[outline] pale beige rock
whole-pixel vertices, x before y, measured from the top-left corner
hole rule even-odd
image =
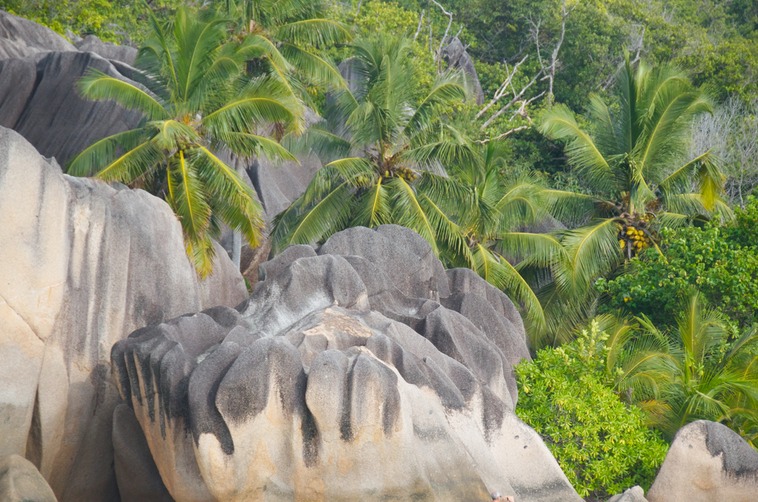
[[[519,350],[519,322],[489,322],[486,317],[505,319],[507,298],[500,292],[484,295],[474,282],[464,291],[456,274],[448,275],[419,236],[397,226],[341,232],[319,249],[296,245],[262,266],[263,276],[242,311],[218,308],[143,328],[113,346],[112,358],[116,385],[141,426],[166,488],[176,500],[271,501],[373,501],[396,500],[443,501],[486,501],[494,491],[525,502],[581,500],[538,435],[512,413],[515,398],[506,385],[508,362],[519,358],[499,348]],[[491,306],[490,310],[453,309],[467,302],[436,302],[444,294],[468,295]],[[499,331],[487,332],[466,317],[465,311],[481,321],[481,326],[500,326]],[[372,257],[397,244],[392,260]],[[499,343],[504,336],[513,343]]]
[[[214,275],[200,284],[184,250],[180,225],[166,203],[142,191],[112,187],[102,182],[65,176],[54,162],[43,158],[17,133],[0,127],[0,353],[0,454],[24,455],[35,463],[61,500],[113,500],[118,498],[112,465],[111,427],[113,410],[119,398],[110,378],[110,353],[112,345],[138,327],[215,305],[235,306],[247,297],[242,279],[221,250]]]
[[[677,434],[654,482],[647,495],[648,502],[705,502],[718,501],[741,502],[755,502],[758,498],[758,453],[733,431],[722,424],[705,421],[696,421],[682,428]]]
[[[15,454],[0,458],[0,499],[4,502],[57,502],[54,493],[40,473],[32,463],[20,456]]]

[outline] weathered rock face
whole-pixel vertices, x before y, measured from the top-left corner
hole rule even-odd
[[[653,485],[646,496],[650,502],[702,502],[711,501],[754,502],[758,497],[758,453],[736,433],[722,424],[706,421],[696,421],[682,428],[677,434]]]
[[[295,245],[261,266],[262,278],[248,303],[239,309],[217,308],[138,330],[113,347],[112,358],[117,387],[140,423],[164,483],[175,500],[490,500],[489,493],[514,494],[517,500],[580,500],[538,436],[512,413],[517,394],[511,364],[528,355],[521,320],[509,299],[473,274],[459,270],[445,271],[424,240],[403,227],[386,226],[373,230],[355,227],[335,235],[319,249]]]
[[[110,377],[110,350],[113,344],[138,327],[158,323],[172,317],[216,305],[236,305],[247,297],[242,279],[221,252],[213,277],[200,284],[185,254],[180,226],[167,204],[144,192],[112,187],[102,182],[65,176],[54,162],[43,158],[17,133],[0,127],[0,362],[0,455],[20,454],[35,464],[61,500],[116,500],[117,495],[112,463],[111,422],[118,395]]]
[[[55,51],[77,51],[75,47],[58,34],[47,28],[36,23],[0,10],[0,59],[13,58],[21,58],[34,55],[42,52]]]
[[[91,67],[115,77],[124,78],[109,61],[89,52],[47,52],[39,58],[12,59],[0,60],[0,74],[4,75],[0,82],[0,126],[16,130],[35,146],[39,152],[48,157],[54,157],[64,165],[83,149],[103,137],[135,127],[140,119],[139,114],[127,111],[112,102],[95,102],[82,99],[76,88],[76,82]]]
[[[75,43],[76,48],[83,52],[92,52],[108,60],[121,62],[129,65],[133,65],[137,56],[137,49],[129,46],[125,46],[104,42],[94,35],[87,35],[84,39],[80,40]]]
[[[57,502],[54,493],[37,469],[32,463],[20,456],[14,454],[0,458],[0,500],[7,502]]]
[[[483,104],[484,99],[484,95],[473,60],[458,37],[453,37],[447,45],[443,48],[442,55],[451,67],[461,70],[469,85],[473,90],[477,104]]]

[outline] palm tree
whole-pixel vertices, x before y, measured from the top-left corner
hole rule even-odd
[[[711,112],[711,105],[704,93],[693,87],[684,74],[668,65],[653,70],[641,64],[634,70],[628,60],[617,77],[617,93],[612,104],[595,95],[590,97],[586,122],[590,127],[582,127],[567,106],[557,105],[545,114],[540,129],[548,138],[565,141],[568,162],[587,185],[592,196],[554,191],[552,195],[562,202],[563,217],[581,215],[582,225],[563,233],[561,239],[568,252],[567,266],[554,268],[554,278],[559,289],[573,296],[584,296],[596,278],[607,274],[623,261],[649,246],[655,246],[655,228],[688,224],[695,218],[707,218],[716,213],[728,214],[728,208],[719,198],[723,178],[717,167],[717,160],[710,151],[691,159],[687,155],[693,120],[703,113]]]
[[[340,23],[325,17],[325,7],[322,0],[223,0],[223,10],[226,15],[242,21],[237,24],[237,32],[247,37],[249,42],[257,48],[248,63],[248,72],[254,75],[266,74],[278,80],[311,106],[309,86],[314,85],[335,89],[344,88],[344,82],[340,73],[324,54],[323,49],[348,41],[351,37],[350,32]]]
[[[442,201],[440,217],[448,218],[450,227],[455,228],[462,241],[457,247],[441,249],[441,257],[447,266],[471,268],[487,281],[505,292],[521,306],[532,349],[539,345],[539,335],[547,328],[545,314],[530,281],[532,269],[544,269],[562,258],[564,251],[556,237],[547,233],[535,233],[528,230],[551,218],[554,201],[539,181],[528,176],[513,176],[509,172],[502,144],[491,142],[482,147],[477,161],[451,166],[450,175],[467,190],[465,197],[447,198]]]
[[[299,148],[314,151],[327,163],[317,173],[303,195],[275,220],[272,236],[275,251],[293,243],[310,243],[324,240],[333,233],[351,226],[373,227],[387,223],[395,223],[412,228],[428,241],[438,255],[441,246],[460,249],[463,242],[453,223],[444,217],[439,205],[445,197],[465,197],[465,189],[445,174],[445,165],[476,161],[476,152],[470,141],[453,128],[442,123],[440,108],[465,99],[465,92],[456,75],[448,74],[440,77],[420,103],[413,103],[414,83],[408,41],[379,36],[374,39],[354,44],[355,55],[349,62],[350,86],[329,99],[325,113],[326,121],[309,129],[301,138]]]
[[[700,294],[696,293],[689,298],[677,320],[677,328],[671,333],[662,332],[645,317],[638,317],[632,322],[618,323],[607,341],[607,372],[615,381],[616,389],[620,394],[646,411],[651,423],[671,439],[681,427],[695,420],[703,419],[722,422],[741,433],[755,445],[758,438],[758,330],[755,326],[733,339],[727,322],[721,315],[706,307]]]
[[[232,168],[219,158],[215,152],[227,150],[241,157],[263,154],[275,158],[294,159],[292,155],[275,141],[260,134],[258,128],[265,124],[289,124],[295,128],[302,128],[302,105],[280,81],[266,76],[245,78],[245,63],[258,49],[256,41],[247,39],[235,44],[226,44],[228,20],[179,9],[173,22],[162,26],[152,17],[152,35],[138,54],[137,66],[142,70],[139,83],[124,81],[93,71],[81,79],[78,87],[86,98],[98,100],[113,100],[128,109],[140,112],[144,117],[137,128],[107,137],[93,144],[71,161],[67,172],[76,175],[95,175],[102,179],[152,188],[166,199],[179,219],[183,229],[187,251],[202,277],[211,272],[214,253],[211,237],[218,232],[218,220],[241,232],[252,246],[257,245],[263,225],[262,210],[251,189]]]

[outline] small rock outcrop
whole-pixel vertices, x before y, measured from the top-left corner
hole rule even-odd
[[[175,500],[489,500],[492,492],[515,496],[517,501],[580,500],[537,434],[512,414],[517,398],[512,365],[528,355],[521,319],[509,299],[472,272],[460,270],[445,271],[425,241],[412,231],[394,225],[376,229],[352,228],[334,235],[322,247],[293,246],[260,267],[262,278],[248,302],[237,310],[219,307],[137,330],[113,347],[112,360],[117,387],[139,422],[165,485]]]
[[[7,502],[56,502],[56,498],[52,490],[43,477],[32,463],[19,455],[13,454],[0,458],[0,500]]]
[[[758,452],[736,433],[722,424],[702,420],[691,423],[680,429],[674,440],[663,464],[647,496],[648,502],[704,502],[711,501],[754,502],[758,497]]]
[[[461,70],[468,85],[473,91],[477,104],[480,105],[484,103],[484,94],[473,60],[466,50],[466,48],[458,37],[453,37],[447,45],[442,49],[442,55],[451,67],[457,69]]]
[[[113,344],[138,327],[159,323],[175,316],[218,305],[234,306],[248,297],[241,277],[221,251],[212,277],[201,283],[186,256],[180,225],[167,204],[145,192],[62,174],[57,164],[41,156],[22,136],[8,129],[0,128],[0,362],[0,455],[17,454],[29,459],[47,480],[60,500],[116,500],[118,496],[113,468],[111,429],[118,394],[111,380],[110,351]]]
[[[0,10],[0,59],[29,57],[40,53],[53,51],[64,52],[78,50],[71,43],[50,29],[28,20]]]
[[[129,65],[133,65],[137,56],[137,49],[126,45],[119,45],[102,41],[96,36],[92,35],[88,35],[74,44],[79,51],[86,52],[91,52],[97,54],[105,59],[112,61],[117,61]]]

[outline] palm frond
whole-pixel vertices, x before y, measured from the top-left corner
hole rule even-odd
[[[310,207],[297,224],[293,225],[291,230],[282,241],[287,244],[304,244],[315,243],[326,238],[335,232],[344,228],[351,214],[353,208],[350,185],[346,182],[342,182],[334,187],[331,191]]]
[[[355,215],[351,218],[351,222],[357,226],[365,226],[370,228],[374,228],[380,225],[390,223],[392,220],[390,200],[390,195],[384,183],[384,179],[380,176],[372,180],[374,182],[363,189],[363,193],[356,201]]]
[[[282,145],[291,152],[304,154],[315,153],[322,162],[328,162],[349,156],[352,146],[350,141],[321,127],[315,125],[310,127],[301,135],[288,134],[282,140]]]
[[[449,105],[457,101],[463,101],[466,97],[466,93],[464,88],[461,84],[459,75],[454,74],[446,74],[438,78],[425,98],[420,102],[415,111],[406,124],[404,134],[411,136],[429,126],[433,121],[435,117],[435,107],[442,105]]]
[[[437,202],[426,193],[422,192],[420,198],[420,202],[432,225],[435,229],[436,241],[438,242],[441,256],[442,259],[457,266],[464,266],[472,269],[475,264],[471,249],[468,244],[465,233],[455,221],[446,213],[438,202]]]
[[[393,221],[399,224],[415,231],[429,243],[435,255],[439,255],[435,229],[432,225],[428,215],[421,205],[414,189],[403,178],[391,178],[387,183],[392,191]]]
[[[220,132],[216,134],[216,138],[228,147],[235,154],[241,157],[250,157],[262,155],[272,160],[285,160],[298,163],[298,159],[282,145],[271,139],[260,135],[244,132],[231,131],[229,132]]]
[[[115,181],[128,184],[144,175],[149,171],[155,168],[156,165],[163,160],[163,154],[151,138],[144,140],[139,144],[128,150],[112,161],[95,174],[96,177],[108,181]]]
[[[174,197],[171,201],[173,208],[179,219],[185,235],[194,242],[201,243],[210,224],[211,214],[211,208],[208,203],[202,181],[198,176],[191,164],[187,162],[184,151],[179,151],[170,161],[170,169],[168,175],[174,177]],[[201,245],[196,251],[204,249]]]
[[[560,289],[567,292],[577,293],[587,290],[594,280],[606,274],[621,261],[617,237],[618,231],[618,224],[615,218],[608,218],[586,227],[565,231],[560,239],[567,251],[568,260],[558,263],[554,270],[554,277]]]
[[[529,285],[518,272],[505,258],[478,243],[473,250],[473,257],[475,265],[475,271],[488,282],[498,288],[505,291],[508,296],[521,306],[525,321],[535,330],[527,330],[528,336],[532,337],[545,328],[546,324],[545,314],[539,300]],[[530,340],[530,346],[535,347],[534,340]]]
[[[287,59],[297,70],[298,72],[311,82],[326,86],[332,89],[344,89],[347,85],[339,71],[333,64],[322,56],[288,43],[281,44],[281,52]]]
[[[136,128],[102,138],[83,150],[68,164],[67,173],[76,176],[91,176],[103,166],[109,164],[121,152],[128,151],[138,146],[146,141],[150,135],[150,131],[144,128]]]
[[[214,214],[218,215],[223,221],[233,229],[241,231],[246,238],[251,247],[257,247],[260,243],[262,230],[265,224],[262,217],[263,210],[255,195],[253,189],[244,182],[238,173],[206,148],[201,146],[197,150],[198,159],[193,159],[197,169],[198,177],[212,196],[208,198]]]
[[[139,111],[149,120],[168,118],[168,114],[164,106],[152,95],[144,89],[123,80],[109,76],[91,68],[76,84],[84,97],[94,100],[108,100],[113,101],[127,109]]]
[[[294,44],[302,46],[326,47],[345,42],[351,38],[351,33],[340,22],[322,18],[311,18],[292,22],[279,26],[276,30],[276,38]]]
[[[569,158],[569,162],[591,182],[593,186],[604,192],[612,190],[614,186],[614,173],[608,162],[588,133],[582,130],[576,121],[573,113],[564,105],[559,104],[546,113],[539,128],[542,133],[554,140],[562,140],[566,142],[566,152]]]
[[[497,248],[501,254],[519,263],[518,268],[533,266],[547,268],[559,261],[567,259],[566,251],[557,238],[548,234],[540,234],[525,232],[503,232],[498,235]]]
[[[286,123],[292,121],[295,117],[292,111],[280,101],[271,97],[259,96],[237,98],[202,118],[203,124],[216,134],[226,131],[250,131],[256,124],[265,123]]]

